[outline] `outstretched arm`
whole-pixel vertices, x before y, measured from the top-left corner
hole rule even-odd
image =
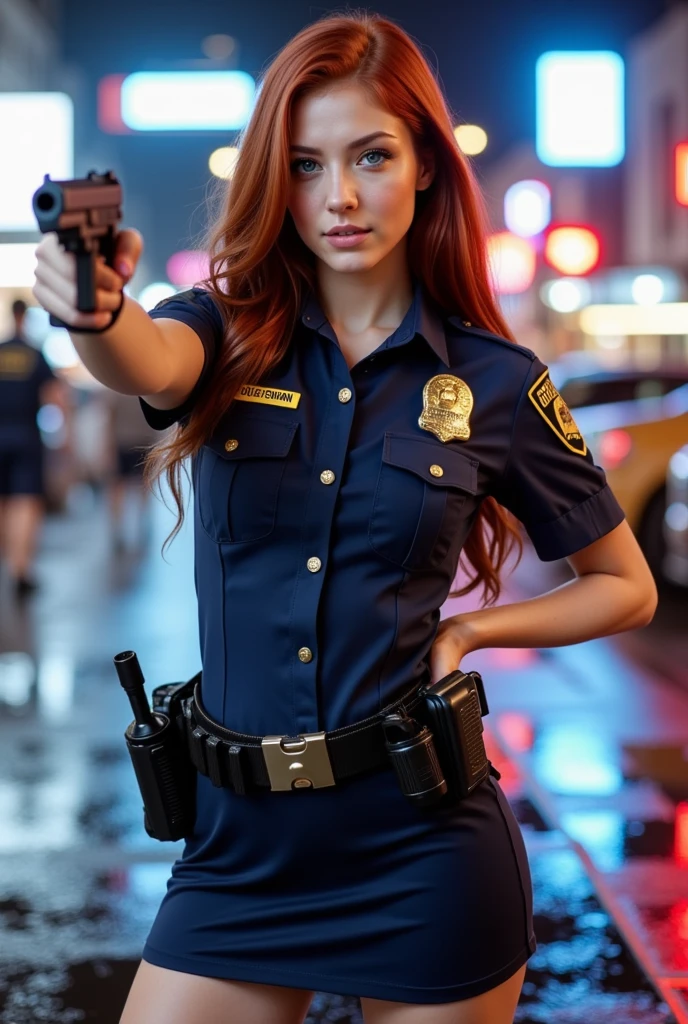
[[[519,602],[459,614],[441,621],[430,655],[432,682],[455,670],[464,656],[474,650],[491,647],[547,647],[562,646],[645,626],[652,620],[657,604],[657,589],[648,565],[627,522],[623,520],[619,525],[598,540],[567,558],[577,577],[542,595]]]

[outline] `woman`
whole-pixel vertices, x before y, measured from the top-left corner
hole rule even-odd
[[[369,14],[330,16],[304,29],[279,53],[266,74],[219,217],[208,241],[212,264],[206,285],[172,297],[148,314],[120,291],[141,253],[139,233],[125,230],[118,241],[123,277],[101,265],[97,314],[79,314],[74,307],[74,266],[48,235],[38,248],[35,295],[45,307],[74,326],[73,341],[92,374],[115,390],[138,395],[151,426],[180,425],[147,470],[166,469],[180,506],[179,459],[193,455],[195,566],[203,666],[202,703],[214,723],[253,737],[315,735],[359,723],[431,676],[433,683],[457,667],[466,653],[487,646],[559,646],[644,625],[655,611],[655,585],[621,511],[538,356],[514,342],[491,291],[486,263],[484,211],[471,169],[455,144],[445,99],[418,47],[392,22]],[[314,990],[359,995],[367,1024],[508,1024],[513,1017],[528,959],[535,949],[530,875],[520,830],[493,773],[452,809],[419,809],[403,795],[392,770],[356,774],[341,784],[241,793],[198,772],[196,823],[173,870],[121,1020],[124,1024],[301,1023]],[[500,570],[519,532],[510,512],[522,521],[542,559],[568,557],[577,579],[533,600],[496,608]],[[486,607],[438,621],[462,552],[474,574],[462,593],[482,584]]]

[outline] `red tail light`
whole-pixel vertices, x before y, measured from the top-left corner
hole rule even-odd
[[[632,448],[633,443],[630,434],[621,429],[613,429],[602,434],[598,442],[598,452],[601,464],[606,469],[614,469],[627,458]]]

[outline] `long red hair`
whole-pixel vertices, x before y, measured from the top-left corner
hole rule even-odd
[[[197,451],[214,430],[243,382],[260,380],[280,361],[292,337],[305,289],[316,289],[315,257],[298,236],[287,206],[290,183],[290,133],[294,103],[306,94],[346,80],[366,90],[372,102],[407,123],[417,151],[431,149],[435,156],[435,177],[428,189],[416,193],[416,207],[408,238],[409,270],[441,309],[514,341],[493,294],[487,260],[487,216],[483,198],[471,167],[455,141],[448,104],[420,48],[396,23],[374,14],[357,12],[349,14],[330,14],[303,29],[286,44],[263,75],[254,111],[238,142],[239,155],[230,182],[222,181],[213,197],[204,247],[210,258],[208,278],[199,283],[210,291],[223,316],[224,340],[216,365],[186,425],[148,451],[144,476],[149,486],[164,470],[179,513],[176,525],[164,543],[172,540],[185,519],[179,473],[183,460]],[[517,521],[490,496],[483,500],[461,555],[469,581],[450,596],[461,596],[483,584],[483,604],[493,604],[500,594],[500,572],[515,543],[523,551]]]

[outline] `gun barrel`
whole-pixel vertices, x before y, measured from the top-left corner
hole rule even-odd
[[[92,170],[86,178],[69,180],[52,180],[46,173],[43,184],[35,192],[32,199],[33,210],[42,233],[60,230],[64,231],[81,226],[95,227],[112,225],[121,219],[122,186],[111,170],[100,176]]]

